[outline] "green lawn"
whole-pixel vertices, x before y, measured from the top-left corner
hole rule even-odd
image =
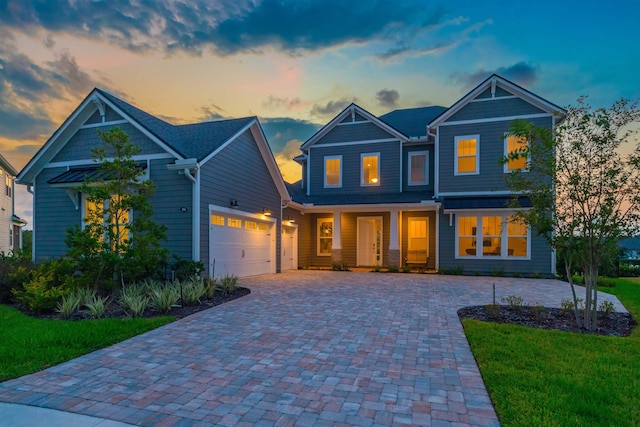
[[[604,337],[534,329],[511,325],[488,323],[464,319],[463,324],[473,352],[494,405],[503,426],[535,425],[540,426],[607,426],[640,425],[640,330],[636,329],[630,338]],[[617,280],[616,288],[602,289],[615,294],[636,318],[640,311],[640,280],[636,279]]]
[[[135,319],[105,319],[80,321],[46,320],[32,318],[11,307],[0,305],[0,381],[6,380],[41,370],[156,328],[174,320],[172,317],[166,317]]]

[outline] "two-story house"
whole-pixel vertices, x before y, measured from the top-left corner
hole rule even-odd
[[[22,248],[22,229],[27,223],[15,214],[15,193],[14,182],[17,172],[1,153],[0,155],[0,185],[2,189],[0,192],[0,253],[8,254]]]
[[[514,220],[514,210],[508,207],[512,195],[505,183],[505,175],[515,168],[527,168],[526,159],[502,163],[501,159],[527,141],[507,135],[514,119],[525,119],[539,126],[553,127],[563,112],[561,108],[497,75],[492,75],[449,108],[435,106],[394,111],[377,117],[355,104],[350,105],[302,145],[300,155],[295,158],[302,166],[302,180],[288,186],[292,201],[282,214],[297,233],[297,263],[301,266],[329,266],[333,263],[343,263],[349,266],[379,266],[400,267],[406,264],[441,270],[456,269],[469,273],[484,273],[551,274],[555,272],[554,253],[541,237],[521,223]],[[523,195],[520,206],[526,209],[528,201]]]

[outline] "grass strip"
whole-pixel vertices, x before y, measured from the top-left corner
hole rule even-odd
[[[171,322],[175,319],[169,316],[152,318],[84,320],[80,321],[50,320],[29,317],[11,307],[0,305],[0,382],[44,369],[135,336]]]

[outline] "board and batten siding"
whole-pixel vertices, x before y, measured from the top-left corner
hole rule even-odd
[[[313,145],[317,146],[325,144],[341,143],[353,141],[366,141],[373,140],[394,138],[395,137],[375,124],[368,121],[358,121],[354,124],[345,124],[337,125]],[[351,122],[350,116],[347,121]]]
[[[311,155],[310,172],[310,190],[312,195],[384,193],[398,192],[400,187],[400,141],[395,141],[326,147],[314,145],[310,150]],[[379,177],[380,185],[376,186],[361,186],[361,156],[365,153],[380,153],[379,163],[380,173]],[[338,188],[324,188],[324,156],[342,155],[342,186]]]
[[[149,197],[153,210],[152,220],[167,227],[166,232],[167,240],[160,243],[170,251],[170,256],[174,255],[186,260],[192,260],[192,198],[193,184],[182,174],[175,170],[167,170],[166,164],[173,163],[174,159],[160,159],[150,161],[149,179],[153,182],[155,189],[154,193]],[[186,213],[180,210],[186,208]]]
[[[131,143],[140,147],[142,152],[138,155],[166,153],[161,147],[139,131],[131,124],[125,123],[126,124],[110,125],[81,129],[79,129],[54,158],[51,162],[59,162],[85,160],[89,163],[91,162],[92,154],[91,150],[103,145],[103,141],[99,137],[98,130],[103,131],[108,131],[114,127],[118,127],[128,134]]]
[[[543,237],[539,236],[534,230],[530,230],[531,248],[531,260],[517,259],[510,260],[502,258],[498,259],[492,259],[488,257],[473,259],[460,258],[456,259],[455,249],[456,245],[456,227],[457,215],[453,216],[452,225],[449,225],[449,214],[441,214],[440,221],[440,235],[438,240],[439,248],[439,269],[449,269],[462,268],[464,274],[492,274],[498,271],[506,274],[543,275],[551,275],[551,260],[552,250]],[[487,215],[495,214],[495,210]]]
[[[453,122],[467,120],[474,120],[501,117],[505,117],[535,114],[542,114],[546,112],[534,106],[521,98],[509,98],[505,99],[493,98],[489,101],[475,102],[470,102],[450,117],[444,122]]]
[[[82,226],[82,213],[80,205],[76,208],[64,188],[51,187],[47,182],[54,177],[66,171],[65,167],[59,168],[45,168],[38,175],[35,181],[35,200],[33,224],[34,229],[35,263],[63,256],[67,253],[68,249],[65,244],[66,230],[74,225]]]
[[[409,191],[410,192],[420,192],[424,195],[423,200],[431,199],[434,195],[434,165],[435,157],[433,144],[422,144],[420,145],[403,146],[403,163],[402,172],[403,192]],[[409,156],[411,152],[416,152],[419,151],[428,151],[428,185],[409,185]]]
[[[262,213],[264,208],[269,209],[272,214],[271,218],[277,219],[275,230],[276,252],[276,271],[280,273],[281,233],[281,199],[279,193],[250,130],[248,130],[228,145],[202,166],[200,170],[200,257],[208,270],[209,250],[209,204],[230,207],[230,200],[237,200],[238,204],[237,210],[257,214]]]
[[[440,160],[439,177],[439,193],[454,192],[477,192],[508,191],[505,179],[504,165],[500,162],[504,155],[504,143],[505,133],[509,132],[512,122],[507,120],[492,122],[439,127]],[[479,174],[454,176],[455,148],[455,136],[479,135]],[[552,121],[551,117],[529,119],[535,126],[551,128]]]

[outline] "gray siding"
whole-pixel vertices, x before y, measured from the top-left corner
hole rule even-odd
[[[191,231],[192,221],[192,183],[183,175],[179,175],[177,170],[169,171],[165,164],[172,163],[174,159],[151,160],[150,177],[155,186],[155,191],[149,198],[153,208],[153,221],[167,226],[167,241],[163,242],[163,246],[169,249],[171,254],[187,260],[192,259],[192,235]],[[185,212],[179,211],[183,206],[189,210]]]
[[[440,219],[440,235],[438,241],[440,250],[439,255],[439,261],[440,269],[462,268],[465,274],[492,274],[499,271],[508,275],[515,273],[527,275],[551,275],[551,250],[543,237],[538,236],[535,230],[531,230],[531,260],[493,260],[487,257],[478,259],[455,259],[455,239],[456,219],[455,215],[451,226],[449,226],[449,214],[441,214]]]
[[[322,138],[313,145],[316,146],[331,143],[337,143],[355,141],[362,141],[393,138],[395,137],[372,122],[364,122],[352,125],[337,125]]]
[[[466,120],[473,120],[490,118],[545,113],[543,111],[520,98],[511,98],[502,100],[498,98],[492,101],[476,102],[469,103],[445,121],[452,122]]]
[[[402,172],[403,192],[407,191],[412,192],[420,192],[424,194],[424,200],[429,199],[433,197],[434,193],[434,163],[435,159],[434,144],[425,144],[421,145],[403,146],[403,165]],[[409,153],[417,151],[427,151],[429,159],[428,171],[429,175],[429,185],[408,185],[409,181]]]
[[[504,143],[505,133],[511,129],[511,121],[497,121],[493,122],[439,127],[440,161],[440,167],[439,192],[452,192],[503,191],[508,190],[505,183],[504,165],[499,162],[504,155]],[[455,137],[464,135],[479,135],[480,158],[479,175],[454,176],[455,146]],[[529,120],[537,126],[551,127],[552,122],[551,117],[545,117]]]
[[[358,193],[362,194],[367,192],[380,193],[398,192],[400,187],[400,142],[389,142],[326,147],[314,146],[310,149],[311,157],[311,177],[311,194],[315,195],[322,194],[349,194]],[[380,186],[361,186],[361,153],[376,153],[380,152]],[[324,188],[324,156],[342,155],[342,188]]]
[[[34,214],[35,262],[40,262],[45,260],[63,256],[68,251],[64,242],[67,229],[75,224],[80,226],[82,222],[81,206],[77,210],[64,189],[51,187],[46,183],[49,179],[64,172],[67,168],[51,168],[42,170],[35,180],[35,207]]]
[[[276,186],[266,166],[250,130],[244,133],[201,167],[200,254],[203,263],[208,267],[209,249],[209,215],[208,208],[209,204],[229,207],[232,199],[238,201],[238,210],[253,213],[260,213],[265,207],[272,212],[272,218],[277,219],[276,234],[276,271],[280,272],[281,232],[281,199]]]
[[[401,252],[404,265],[404,261],[407,257],[408,245],[408,219],[417,217],[421,218],[425,217],[428,218],[428,258],[427,269],[436,269],[436,246],[437,242],[436,227],[436,211],[427,211],[425,212],[404,212],[402,216],[401,243],[402,243]]]
[[[79,129],[54,158],[51,162],[57,162],[78,160],[91,159],[92,155],[91,150],[102,145],[102,141],[98,134],[98,130],[107,131],[115,127],[119,127],[129,135],[131,143],[138,146],[142,149],[141,154],[151,154],[164,153],[163,149],[143,134],[130,124],[126,124],[103,126],[96,128]]]

